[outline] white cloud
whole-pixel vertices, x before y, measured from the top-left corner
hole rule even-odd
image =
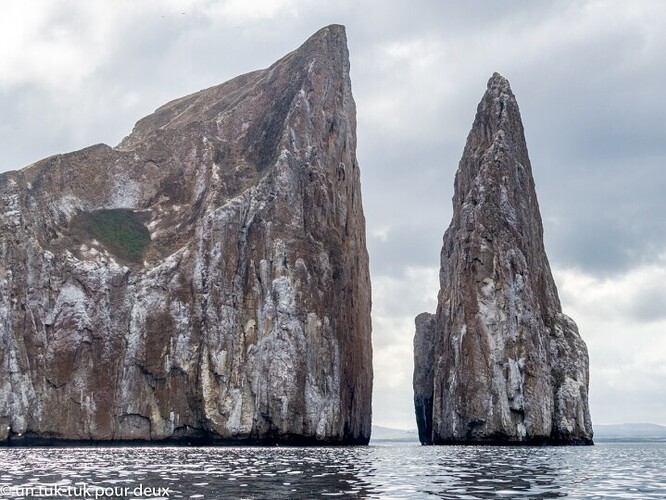
[[[230,23],[243,22],[270,19],[279,16],[294,16],[298,15],[298,4],[303,2],[297,2],[294,0],[228,0],[220,2],[210,2],[203,10],[214,17],[219,17]]]
[[[385,134],[398,137],[403,141],[418,138],[435,139],[442,131],[430,128],[432,124],[441,114],[444,103],[453,96],[456,89],[454,74],[443,70],[441,63],[444,53],[443,42],[437,35],[419,35],[400,40],[392,40],[374,45],[356,56],[357,66],[363,68],[361,72],[374,75],[374,79],[365,82],[368,86],[355,84],[355,91],[360,97],[363,113],[360,118],[365,125],[381,131]]]
[[[64,90],[75,88],[99,67],[113,48],[109,38],[114,35],[113,26],[118,10],[108,8],[108,4],[88,2],[74,4],[69,1],[48,1],[23,0],[19,2],[3,2],[0,20],[0,88],[21,85],[45,85],[53,89]]]
[[[374,424],[404,428],[415,428],[412,387],[414,320],[417,315],[425,311],[435,313],[438,287],[438,267],[408,268],[396,276],[381,275],[373,277],[373,364],[375,370],[373,404]]]
[[[554,270],[559,287],[564,312],[569,315],[577,322],[581,335],[587,344],[590,355],[590,396],[593,421],[600,423],[638,422],[646,420],[646,415],[657,423],[666,423],[666,401],[663,395],[666,378],[666,263],[639,266],[615,277],[607,278],[597,278],[579,270]],[[650,304],[651,294],[656,294],[657,300]]]
[[[639,265],[619,275],[602,278],[587,274],[583,270],[573,269],[561,269],[556,272],[563,304],[571,308],[577,314],[583,314],[595,321],[617,321],[647,323],[666,321],[666,263],[662,257],[655,263]]]

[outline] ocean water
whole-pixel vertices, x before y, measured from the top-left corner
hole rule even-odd
[[[514,498],[659,499],[666,499],[666,443],[603,443],[592,447],[523,448],[515,447],[424,447],[414,444],[386,444],[344,448],[232,447],[202,448],[197,447],[103,448],[0,448],[0,499],[55,498],[203,498],[207,499],[248,498],[453,498],[460,499]]]

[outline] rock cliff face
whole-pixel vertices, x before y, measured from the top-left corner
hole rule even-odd
[[[518,105],[506,79],[495,73],[480,104],[456,175],[452,221],[444,236],[441,256],[440,289],[436,316],[425,313],[416,319],[414,387],[416,413],[422,444],[484,443],[501,444],[592,444],[592,428],[588,405],[588,353],[574,322],[563,314],[544,248],[542,224]]]
[[[356,121],[344,27],[331,25],[267,69],[243,75],[228,82],[169,103],[137,123],[132,133],[114,148],[102,144],[72,153],[50,157],[21,170],[0,174],[0,441],[13,443],[52,440],[200,440],[208,442],[367,444],[370,433],[372,369],[371,360],[370,285],[355,136]]]

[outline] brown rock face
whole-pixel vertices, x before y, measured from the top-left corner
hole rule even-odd
[[[369,440],[371,411],[371,295],[355,136],[356,121],[344,27],[331,25],[267,69],[243,75],[221,85],[170,102],[136,124],[134,131],[115,148],[103,145],[49,158],[21,170],[0,175],[0,441],[36,442],[47,440],[176,440],[216,442],[363,444]]]
[[[544,248],[542,224],[518,105],[506,79],[495,73],[479,106],[456,176],[452,221],[444,236],[441,256],[440,289],[436,316],[422,315],[416,319],[414,388],[416,413],[422,444],[478,443],[483,444],[592,444],[592,428],[588,405],[588,353],[574,322],[563,314]]]

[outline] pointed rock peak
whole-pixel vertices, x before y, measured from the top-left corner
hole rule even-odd
[[[319,45],[323,43],[342,41],[346,43],[346,31],[344,25],[335,24],[331,24],[317,31],[305,41],[301,47],[302,48],[313,45]]]
[[[510,84],[508,80],[497,72],[494,72],[492,76],[489,80],[487,86],[488,91],[494,95],[498,96],[502,94],[505,94],[513,96],[510,86]]]
[[[317,55],[328,58],[336,59],[341,55],[348,57],[346,30],[343,25],[333,24],[320,29],[309,37],[302,45],[274,63],[272,67],[283,64],[286,60],[290,60],[295,55]]]
[[[294,98],[302,90],[324,96],[319,86],[326,80],[325,75],[350,90],[349,71],[349,58],[344,25],[330,25],[319,30],[304,42],[301,46],[277,60],[268,68],[246,73],[221,84],[194,93],[167,103],[137,122],[131,135],[125,138],[116,148],[127,151],[142,143],[151,134],[157,131],[177,130],[176,134],[181,134],[182,129],[192,124],[200,127],[202,123],[209,122],[212,128],[216,129],[219,118],[235,113],[233,109],[242,104],[238,112],[244,114],[244,122],[255,123],[259,129],[259,139],[267,129],[275,132],[279,130]],[[274,120],[274,126],[267,125],[267,120]],[[219,135],[219,130],[214,130],[214,135]],[[269,104],[273,112],[267,112]]]
[[[508,80],[496,71],[488,81],[487,89],[477,109],[477,114],[470,135],[474,134],[476,129],[482,128],[484,130],[483,137],[487,140],[486,147],[496,140],[499,131],[509,132],[513,139],[524,143],[522,122],[517,102]]]
[[[274,65],[282,64],[284,60],[288,60],[293,55],[300,55],[309,59],[314,58],[327,60],[334,65],[342,65],[343,68],[348,69],[349,63],[349,55],[347,45],[346,31],[343,25],[332,24],[319,30],[310,37],[297,49],[293,52],[275,63]],[[312,60],[305,60],[305,64],[310,64]]]
[[[488,81],[487,88],[478,106],[475,118],[468,136],[464,152],[460,161],[456,178],[456,188],[454,192],[454,207],[459,206],[473,189],[479,192],[471,198],[477,200],[487,187],[488,192],[496,192],[498,186],[505,185],[517,176],[523,178],[522,183],[511,183],[510,191],[515,191],[519,186],[522,192],[519,196],[529,199],[537,199],[532,195],[533,187],[530,162],[519,107],[508,80],[496,72]]]
[[[438,308],[435,316],[423,315],[416,317],[414,389],[414,403],[420,439],[423,444],[475,443],[480,444],[592,444],[592,428],[588,403],[588,353],[574,322],[563,314],[543,243],[543,231],[532,173],[517,102],[506,79],[496,72],[489,80],[487,89],[479,105],[456,176],[452,220],[444,236],[441,257]]]

